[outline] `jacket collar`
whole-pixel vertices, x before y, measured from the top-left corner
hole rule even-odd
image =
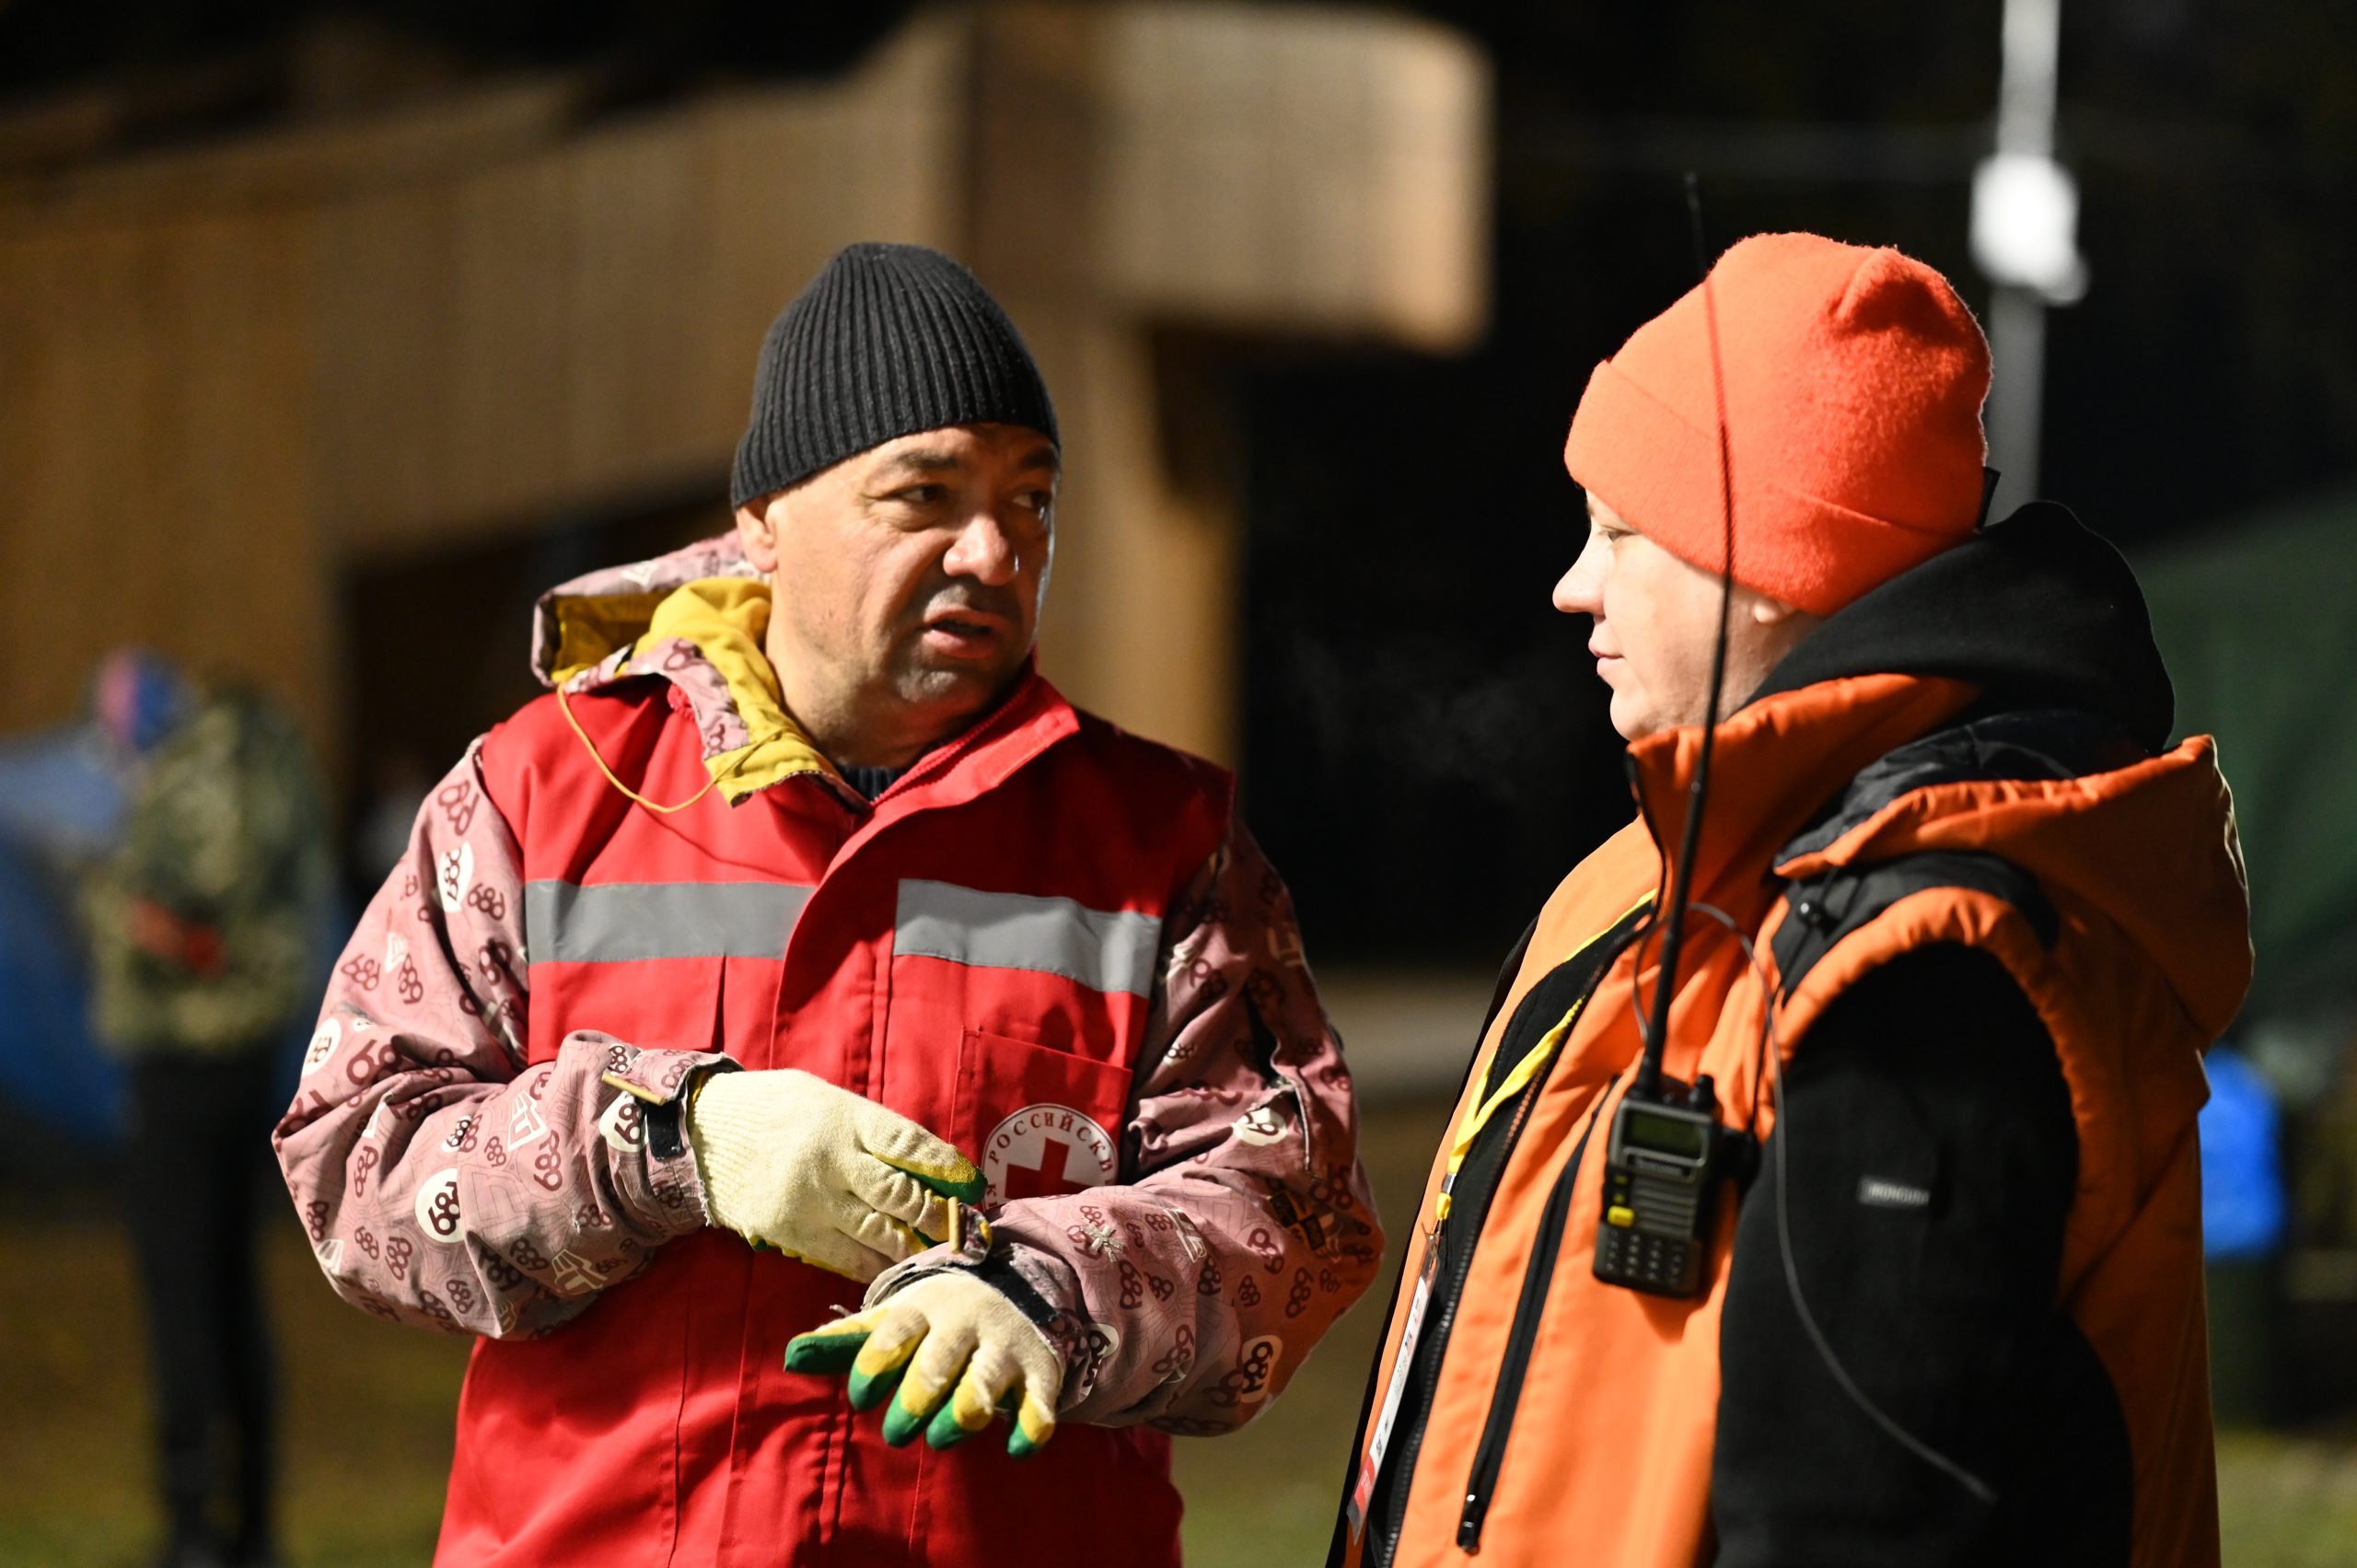
[[[1874,864],[1931,850],[1997,854],[2104,923],[2141,952],[2208,1039],[2228,1026],[2251,976],[2247,896],[2229,794],[2208,738],[2198,737],[2155,757],[2118,727],[2048,710],[1954,721],[1976,700],[1977,688],[1956,679],[1879,674],[1833,679],[1762,697],[1721,725],[1692,883],[1693,899],[1762,916],[1786,880],[1811,877],[1834,865]],[[1702,732],[1692,726],[1646,738],[1629,749],[1631,776],[1669,880]]]
[[[1693,869],[1693,897],[1707,900],[1742,890],[1728,885],[1729,877],[1750,877],[1761,889],[1780,850],[1870,764],[1956,715],[1973,700],[1977,689],[1962,681],[1895,675],[1857,676],[1761,697],[1718,726],[1710,789]],[[1664,885],[1673,878],[1704,731],[1698,726],[1661,732],[1631,744],[1626,757],[1632,791],[1662,858]]]
[[[2146,760],[2146,754],[2120,727],[2095,714],[2059,708],[2000,713],[1957,719],[1885,754],[1860,771],[1808,825],[1777,853],[1778,866],[1823,852],[1910,792],[1942,784],[1991,781],[2061,781],[2122,769]]]

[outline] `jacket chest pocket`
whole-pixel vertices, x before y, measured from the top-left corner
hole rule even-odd
[[[1132,1074],[1123,1067],[975,1028],[966,1028],[960,1038],[954,1096],[954,1140],[969,1150],[985,1175],[988,1202],[1064,1194],[1116,1181],[1120,1176],[1122,1139]]]
[[[885,1103],[930,1125],[982,1166],[996,1199],[1070,1191],[1116,1179],[1133,1058],[1144,1038],[1160,935],[1159,916],[1139,912],[1094,910],[1069,899],[991,891],[914,878],[899,883],[881,1081]]]

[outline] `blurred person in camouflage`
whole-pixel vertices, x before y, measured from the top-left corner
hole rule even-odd
[[[736,531],[652,562],[592,574],[541,600],[534,665],[553,690],[489,732],[438,784],[339,968],[278,1151],[333,1288],[383,1318],[475,1335],[436,1562],[455,1564],[690,1563],[1175,1566],[1180,1548],[1167,1434],[1213,1434],[1244,1424],[1278,1394],[1380,1261],[1348,1073],[1315,994],[1286,889],[1237,819],[1227,772],[1074,710],[1033,668],[1062,456],[1045,382],[1010,320],[963,266],[918,246],[854,245],[780,315],[762,350],[732,484]]]
[[[273,1562],[274,1393],[271,1347],[253,1241],[262,1137],[273,1111],[275,1046],[308,1004],[316,935],[327,910],[331,871],[323,806],[307,745],[289,719],[258,692],[201,687],[155,654],[126,649],[106,658],[98,676],[98,715],[126,787],[120,845],[93,870],[87,894],[92,955],[95,1034],[126,1061],[128,1094],[123,1167],[126,1219],[139,1264],[147,1323],[160,1477],[169,1534],[160,1562],[174,1568]]]

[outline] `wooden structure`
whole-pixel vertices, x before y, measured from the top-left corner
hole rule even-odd
[[[343,646],[331,587],[356,565],[593,511],[712,498],[715,532],[759,342],[772,314],[840,244],[863,237],[925,241],[964,256],[1007,304],[1040,357],[1064,421],[1069,471],[1043,658],[1074,697],[1138,729],[1222,757],[1232,749],[1237,495],[1217,463],[1190,462],[1186,431],[1207,415],[1183,345],[1327,336],[1448,351],[1475,338],[1486,315],[1487,81],[1470,48],[1431,25],[1344,9],[1072,3],[983,5],[923,14],[846,76],[818,87],[717,89],[626,117],[585,117],[579,81],[515,80],[400,110],[41,176],[0,177],[0,732],[68,716],[97,653],[127,639],[257,678],[293,700],[336,754]]]

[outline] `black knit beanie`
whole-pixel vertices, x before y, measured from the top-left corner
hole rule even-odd
[[[1044,380],[1011,320],[969,270],[948,256],[921,246],[868,242],[842,249],[776,319],[762,343],[749,421],[735,457],[731,504],[737,506],[791,486],[848,457],[915,432],[970,423],[1000,423],[1031,428],[1057,441],[1055,416]]]

